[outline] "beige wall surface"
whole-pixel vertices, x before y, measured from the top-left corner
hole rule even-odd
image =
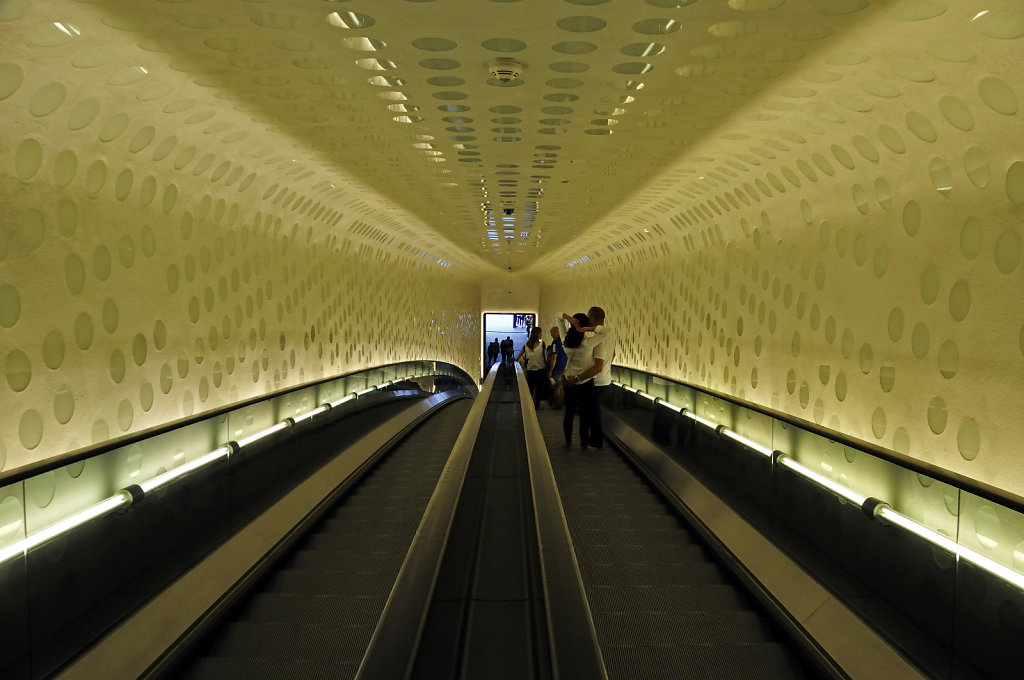
[[[867,27],[878,35],[859,37],[858,52],[825,54],[803,74],[802,83],[784,82],[737,126],[725,125],[663,180],[638,188],[638,197],[592,231],[593,235],[539,263],[538,271],[564,271],[546,278],[542,290],[542,318],[602,305],[620,336],[617,362],[736,396],[1023,495],[1024,461],[1019,452],[1024,430],[1024,271],[1021,265],[1024,206],[1023,21],[1018,13],[950,12],[931,20],[925,30],[887,34],[884,23]]]
[[[480,303],[482,312],[519,312],[536,311],[539,299],[539,283],[534,279],[515,273],[500,272],[486,277],[480,281]]]
[[[421,358],[448,361],[475,370],[479,349],[479,297],[475,279],[443,251],[428,251],[410,235],[426,233],[415,218],[398,210],[249,112],[237,110],[173,68],[153,69],[163,56],[122,40],[116,30],[87,23],[89,32],[31,16],[29,4],[3,4],[0,70],[0,359],[4,376],[0,384],[0,471],[290,386],[385,363]]]
[[[2,470],[292,385],[389,361],[430,357],[477,370],[482,307],[498,306],[501,295],[540,300],[541,323],[597,303],[620,332],[619,363],[723,391],[1024,495],[1024,466],[1016,452],[1024,430],[1024,277],[1021,218],[1024,213],[1024,16],[1015,0],[958,4],[931,1],[804,3],[818,14],[869,8],[822,44],[827,26],[785,31],[788,48],[777,48],[748,21],[716,25],[722,49],[693,48],[702,65],[674,68],[680,89],[706,87],[720,59],[737,92],[688,104],[699,133],[668,170],[643,183],[620,206],[553,252],[539,249],[522,272],[483,263],[332,161],[299,133],[317,123],[276,89],[252,54],[232,59],[230,52],[256,31],[274,32],[275,13],[225,28],[187,3],[151,3],[163,20],[230,62],[233,74],[253,72],[246,92],[231,88],[227,72],[146,29],[144,12],[130,3],[0,2],[0,385]],[[631,155],[629,134],[652,136],[674,111],[651,109],[633,132],[611,137],[618,158]],[[346,85],[311,87],[319,99],[350,96]],[[728,6],[760,18],[759,10],[790,5],[736,2]],[[751,69],[741,57],[746,51],[769,65]],[[356,102],[344,114],[361,122]]]

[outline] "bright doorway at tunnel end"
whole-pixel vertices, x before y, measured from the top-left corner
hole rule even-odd
[[[537,319],[537,314],[533,312],[506,312],[502,313],[483,313],[482,362],[482,376],[486,375],[492,364],[503,360],[510,362],[525,344]],[[497,343],[497,354],[495,359],[493,344]],[[504,341],[506,352],[501,350]]]

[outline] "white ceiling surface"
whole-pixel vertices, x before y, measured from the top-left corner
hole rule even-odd
[[[300,0],[177,0],[94,1],[74,5],[119,36],[128,31],[138,49],[128,58],[162,62],[271,133],[288,135],[299,146],[370,187],[401,216],[407,241],[411,221],[421,246],[467,270],[483,273],[566,266],[582,248],[611,242],[629,220],[662,200],[686,203],[679,184],[714,172],[726,157],[739,166],[787,147],[777,131],[779,119],[816,118],[824,105],[856,111],[863,101],[882,99],[878,70],[891,67],[880,51],[899,48],[897,37],[948,11],[946,4],[927,0],[870,3],[866,0],[360,0],[335,2]],[[504,85],[489,69],[504,58],[518,61],[521,76]],[[954,49],[939,42],[932,49]]]

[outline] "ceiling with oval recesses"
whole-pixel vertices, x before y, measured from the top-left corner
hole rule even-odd
[[[927,0],[875,3],[864,0],[284,0],[96,2],[86,3],[106,27],[130,34],[141,50],[171,58],[171,67],[212,91],[222,103],[360,179],[397,206],[417,216],[467,262],[520,270],[548,256],[566,260],[576,238],[595,234],[631,210],[657,199],[650,188],[739,172],[791,144],[807,127],[872,111],[881,115],[905,84],[930,78],[929,61],[957,61],[961,47],[940,23],[933,35],[922,35],[919,26],[951,9],[950,3]],[[922,46],[921,60],[886,58],[885,49],[897,35],[912,35]],[[1006,32],[1006,24],[978,22],[978,31]],[[728,149],[733,167],[718,160]]]

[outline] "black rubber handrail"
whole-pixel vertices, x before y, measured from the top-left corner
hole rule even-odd
[[[604,680],[607,675],[597,635],[560,497],[537,416],[525,377],[521,375],[517,379],[529,469],[537,541],[544,595],[545,611],[553,677],[559,680]],[[522,368],[517,364],[516,373],[521,374]]]
[[[1003,506],[1024,514],[1024,498],[993,486],[876,445],[821,426],[815,423],[738,398],[690,383],[627,367],[619,367],[637,374],[651,377],[688,388],[783,422],[882,459],[913,472],[918,473]]]
[[[437,579],[469,465],[497,373],[495,367],[488,375],[469,413],[431,497],[356,675],[356,680],[400,679],[409,677],[414,665]]]
[[[0,472],[0,488],[23,481],[68,465],[95,457],[116,449],[237,410],[291,393],[343,378],[371,371],[383,370],[389,367],[405,364],[420,363],[439,363],[453,368],[464,374],[461,378],[465,384],[475,384],[470,376],[451,364],[429,360],[417,360],[387,364],[315,380],[286,388],[214,409],[108,440],[96,445],[85,447],[23,466],[7,472]]]

